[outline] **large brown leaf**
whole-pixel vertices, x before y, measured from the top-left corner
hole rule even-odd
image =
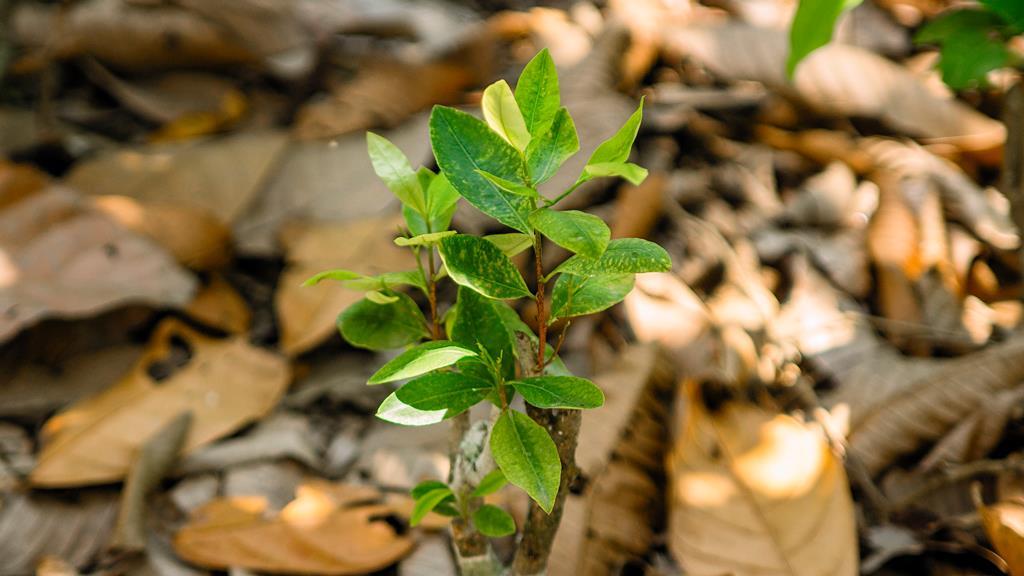
[[[854,511],[845,472],[819,429],[782,414],[775,414],[751,405],[730,404],[713,414],[703,405],[696,383],[685,385],[685,413],[669,459],[671,503],[669,547],[689,575],[733,574],[841,576],[857,574],[858,555]]]
[[[52,487],[85,485],[119,481],[124,477],[139,447],[157,431],[183,412],[192,411],[193,421],[183,448],[185,454],[215,440],[268,413],[278,402],[290,380],[290,367],[281,357],[250,345],[241,337],[217,340],[202,336],[172,318],[159,326],[145,355],[119,382],[99,395],[77,404],[48,420],[42,431],[45,444],[29,480],[33,485]],[[183,345],[188,349],[189,360],[163,380],[157,382],[150,373],[172,358],[172,348]]]

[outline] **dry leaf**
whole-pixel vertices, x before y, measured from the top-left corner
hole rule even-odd
[[[0,214],[0,286],[0,341],[8,340],[20,330],[48,317],[78,317],[90,316],[130,303],[175,307],[182,306],[190,299],[195,288],[195,278],[178,266],[163,249],[113,221],[109,217],[90,208],[88,202],[66,188],[52,186],[6,207]]]
[[[857,575],[858,554],[854,511],[845,472],[820,431],[789,416],[771,413],[751,405],[730,404],[713,414],[703,405],[696,383],[685,385],[684,415],[669,462],[671,509],[668,546],[689,575],[758,574]]]
[[[335,332],[337,315],[349,305],[363,297],[363,293],[346,289],[336,282],[322,282],[314,286],[301,286],[305,280],[322,271],[338,268],[347,269],[370,275],[391,271],[414,269],[417,265],[410,252],[394,245],[393,241],[401,221],[395,217],[389,216],[355,221],[349,223],[294,225],[292,234],[285,234],[285,247],[288,264],[279,281],[275,302],[280,324],[280,347],[286,354],[293,356],[313,348]]]
[[[172,318],[157,327],[149,348],[140,362],[113,387],[54,416],[43,427],[44,446],[29,481],[34,485],[51,487],[72,486],[119,481],[124,477],[137,450],[154,433],[183,411],[192,411],[194,420],[183,450],[187,453],[213,441],[268,413],[278,402],[289,382],[290,377],[288,364],[275,354],[253,347],[242,338],[216,340],[202,336]],[[174,346],[185,346],[189,360],[163,381],[156,381],[150,371],[169,358]]]
[[[354,487],[335,489],[316,484],[300,487],[294,499],[275,517],[265,518],[266,500],[255,497],[239,497],[214,501],[198,510],[189,522],[175,535],[174,546],[177,553],[189,562],[209,568],[222,569],[237,567],[268,572],[335,575],[362,574],[378,571],[396,562],[411,551],[414,543],[409,537],[398,535],[384,518],[389,512],[388,508],[378,505],[358,506],[357,502],[376,492]]]
[[[205,324],[233,334],[242,334],[248,331],[251,323],[252,314],[246,302],[238,292],[222,276],[214,275],[206,286],[202,287],[185,311],[190,317]]]
[[[240,216],[256,193],[285,144],[287,138],[279,132],[246,132],[225,137],[172,144],[155,144],[139,148],[114,150],[77,163],[65,180],[68,185],[86,194],[127,196],[148,203],[158,202],[182,207],[203,209],[224,223],[231,223]]]
[[[1017,500],[1006,500],[990,506],[984,505],[977,506],[987,535],[998,553],[1007,563],[1008,571],[1011,576],[1024,576],[1024,502]]]

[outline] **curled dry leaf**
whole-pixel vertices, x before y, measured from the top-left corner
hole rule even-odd
[[[1006,500],[990,506],[986,505],[979,505],[978,510],[986,533],[1000,556],[1007,563],[1008,573],[1012,576],[1024,576],[1024,502],[1017,500]]]
[[[918,78],[896,63],[861,48],[839,44],[830,44],[814,52],[801,63],[792,82],[785,76],[785,63],[788,52],[786,33],[783,29],[758,28],[739,24],[705,25],[663,30],[666,46],[674,52],[693,57],[722,79],[733,81],[744,80],[758,81],[783,94],[791,94],[825,116],[877,118],[897,131],[933,142],[949,143],[967,151],[983,153],[999,149],[1007,136],[1003,124],[984,115],[948,95],[938,96]]]
[[[290,380],[290,370],[284,359],[272,353],[253,347],[240,337],[218,340],[203,337],[173,318],[158,326],[148,350],[135,367],[116,384],[102,393],[77,404],[48,420],[42,430],[44,445],[29,480],[34,486],[56,487],[85,485],[119,481],[124,477],[138,448],[154,433],[184,411],[192,411],[193,422],[183,448],[186,454],[267,414],[278,402]],[[185,346],[189,355],[188,361],[162,381],[158,381],[150,374],[160,366],[164,371],[173,346]]]
[[[275,302],[280,324],[280,347],[287,355],[295,355],[308,350],[320,343],[336,331],[336,319],[339,312],[363,297],[363,293],[344,288],[339,283],[327,281],[313,286],[302,286],[304,281],[321,271],[340,268],[352,270],[369,276],[389,271],[414,269],[417,263],[409,251],[395,246],[393,240],[400,225],[400,218],[388,216],[335,224],[316,224],[296,225],[285,231],[283,240],[288,265],[281,276]]]
[[[65,187],[52,186],[6,206],[0,214],[0,287],[0,342],[10,339],[20,330],[48,317],[80,317],[89,316],[129,303],[174,307],[182,306],[190,300],[195,288],[195,280],[188,272],[178,266],[163,249],[90,207],[87,202]]]
[[[712,414],[702,402],[697,384],[690,381],[683,389],[682,408],[686,411],[669,458],[670,492],[669,548],[690,575],[744,574],[855,575],[858,569],[857,537],[853,506],[843,465],[832,452],[821,430],[783,414],[774,414],[751,405],[729,404]]]
[[[410,537],[399,535],[385,519],[391,513],[387,505],[359,505],[380,496],[375,490],[352,486],[332,486],[319,483],[303,485],[297,491],[296,498],[275,516],[265,518],[266,500],[256,497],[239,497],[216,500],[197,510],[187,524],[174,537],[174,550],[187,561],[207,568],[222,569],[237,567],[269,572],[336,575],[363,574],[378,571],[396,562],[411,551],[414,544]]]

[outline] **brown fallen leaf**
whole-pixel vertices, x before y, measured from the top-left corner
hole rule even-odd
[[[194,420],[183,449],[186,454],[268,413],[281,397],[290,380],[290,370],[284,359],[272,353],[251,346],[241,337],[217,340],[202,336],[175,319],[168,319],[158,326],[146,355],[118,383],[102,393],[68,408],[47,421],[42,430],[44,445],[29,480],[35,486],[56,487],[115,482],[123,479],[137,450],[150,436],[183,411],[192,411]],[[171,358],[174,346],[186,347],[188,358],[184,366],[172,364],[173,373],[158,382],[150,372]]]
[[[985,531],[996,550],[1006,563],[1011,576],[1024,576],[1024,502],[1017,500],[1007,500],[991,505],[984,505],[978,502],[978,509]]]
[[[205,286],[201,288],[191,303],[186,307],[185,312],[190,317],[210,326],[235,334],[242,334],[248,331],[251,323],[252,315],[247,303],[232,285],[227,282],[222,276],[214,275]]]
[[[255,195],[286,143],[286,135],[273,131],[252,131],[223,137],[170,144],[156,144],[137,148],[108,151],[77,163],[65,180],[68,185],[83,193],[96,196],[113,195],[130,197],[143,202],[157,202],[204,210],[224,223],[234,223]]]
[[[178,308],[191,299],[196,281],[187,271],[179,267],[163,249],[89,206],[86,200],[64,187],[51,186],[6,207],[0,215],[0,290],[0,342],[10,339],[20,330],[49,317],[82,318],[131,303]]]
[[[338,268],[353,270],[362,274],[372,275],[390,271],[414,269],[417,265],[410,252],[394,245],[393,240],[400,224],[400,218],[389,216],[359,220],[347,223],[294,225],[283,237],[288,265],[280,277],[275,303],[280,325],[280,348],[290,356],[304,352],[319,344],[336,331],[336,319],[339,312],[364,296],[361,292],[346,289],[336,282],[322,282],[314,286],[301,286],[304,281],[322,271]]]
[[[174,537],[175,552],[188,561],[207,568],[222,569],[237,567],[268,572],[335,575],[362,574],[378,571],[398,561],[412,550],[414,544],[411,538],[397,534],[385,518],[390,512],[386,506],[357,504],[377,492],[357,487],[326,487],[321,484],[307,484],[297,490],[296,498],[274,517],[264,517],[267,501],[256,497],[239,497],[216,500],[196,511],[189,522]]]
[[[831,450],[821,430],[783,414],[776,414],[751,405],[730,403],[713,413],[703,404],[697,383],[690,381],[681,390],[681,406],[685,412],[669,458],[670,495],[669,548],[689,575],[760,574],[855,575],[858,566],[857,537],[853,506],[843,465]]]
[[[844,132],[820,129],[791,132],[767,125],[759,125],[754,128],[757,139],[777,149],[796,152],[824,166],[834,161],[841,161],[851,168],[856,174],[867,174],[873,169],[872,157],[858,147],[857,139]]]

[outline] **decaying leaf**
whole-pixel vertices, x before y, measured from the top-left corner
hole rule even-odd
[[[669,547],[689,575],[743,574],[855,575],[858,563],[857,542],[854,512],[845,472],[820,431],[786,415],[772,413],[751,405],[729,404],[712,414],[702,402],[697,385],[691,381],[685,388],[683,401],[685,413],[669,459],[671,502]]]
[[[29,481],[34,485],[51,487],[84,485],[119,481],[124,477],[137,449],[154,433],[183,411],[191,411],[194,418],[183,452],[190,452],[266,414],[274,407],[289,383],[290,371],[286,362],[277,355],[251,346],[241,337],[217,340],[202,336],[172,318],[158,326],[146,355],[117,384],[100,394],[77,404],[51,418],[43,428],[44,446]],[[156,367],[170,359],[174,346],[185,346],[189,360],[161,381],[155,379],[152,372],[168,371],[168,366]]]
[[[253,497],[240,497],[216,500],[196,511],[191,521],[175,534],[174,546],[177,553],[190,562],[207,568],[222,569],[237,567],[270,572],[337,575],[362,574],[378,571],[396,562],[412,550],[413,540],[400,534],[385,520],[390,510],[384,505],[359,505],[378,496],[376,491],[353,486],[332,488],[321,484],[307,484],[298,489],[296,496],[276,517],[264,518],[267,501]]]
[[[0,291],[0,342],[9,339],[21,329],[48,317],[83,317],[130,303],[175,307],[182,306],[190,299],[195,288],[195,280],[188,272],[178,266],[162,248],[113,221],[109,217],[90,208],[86,201],[65,187],[52,186],[5,207],[0,216]]]

